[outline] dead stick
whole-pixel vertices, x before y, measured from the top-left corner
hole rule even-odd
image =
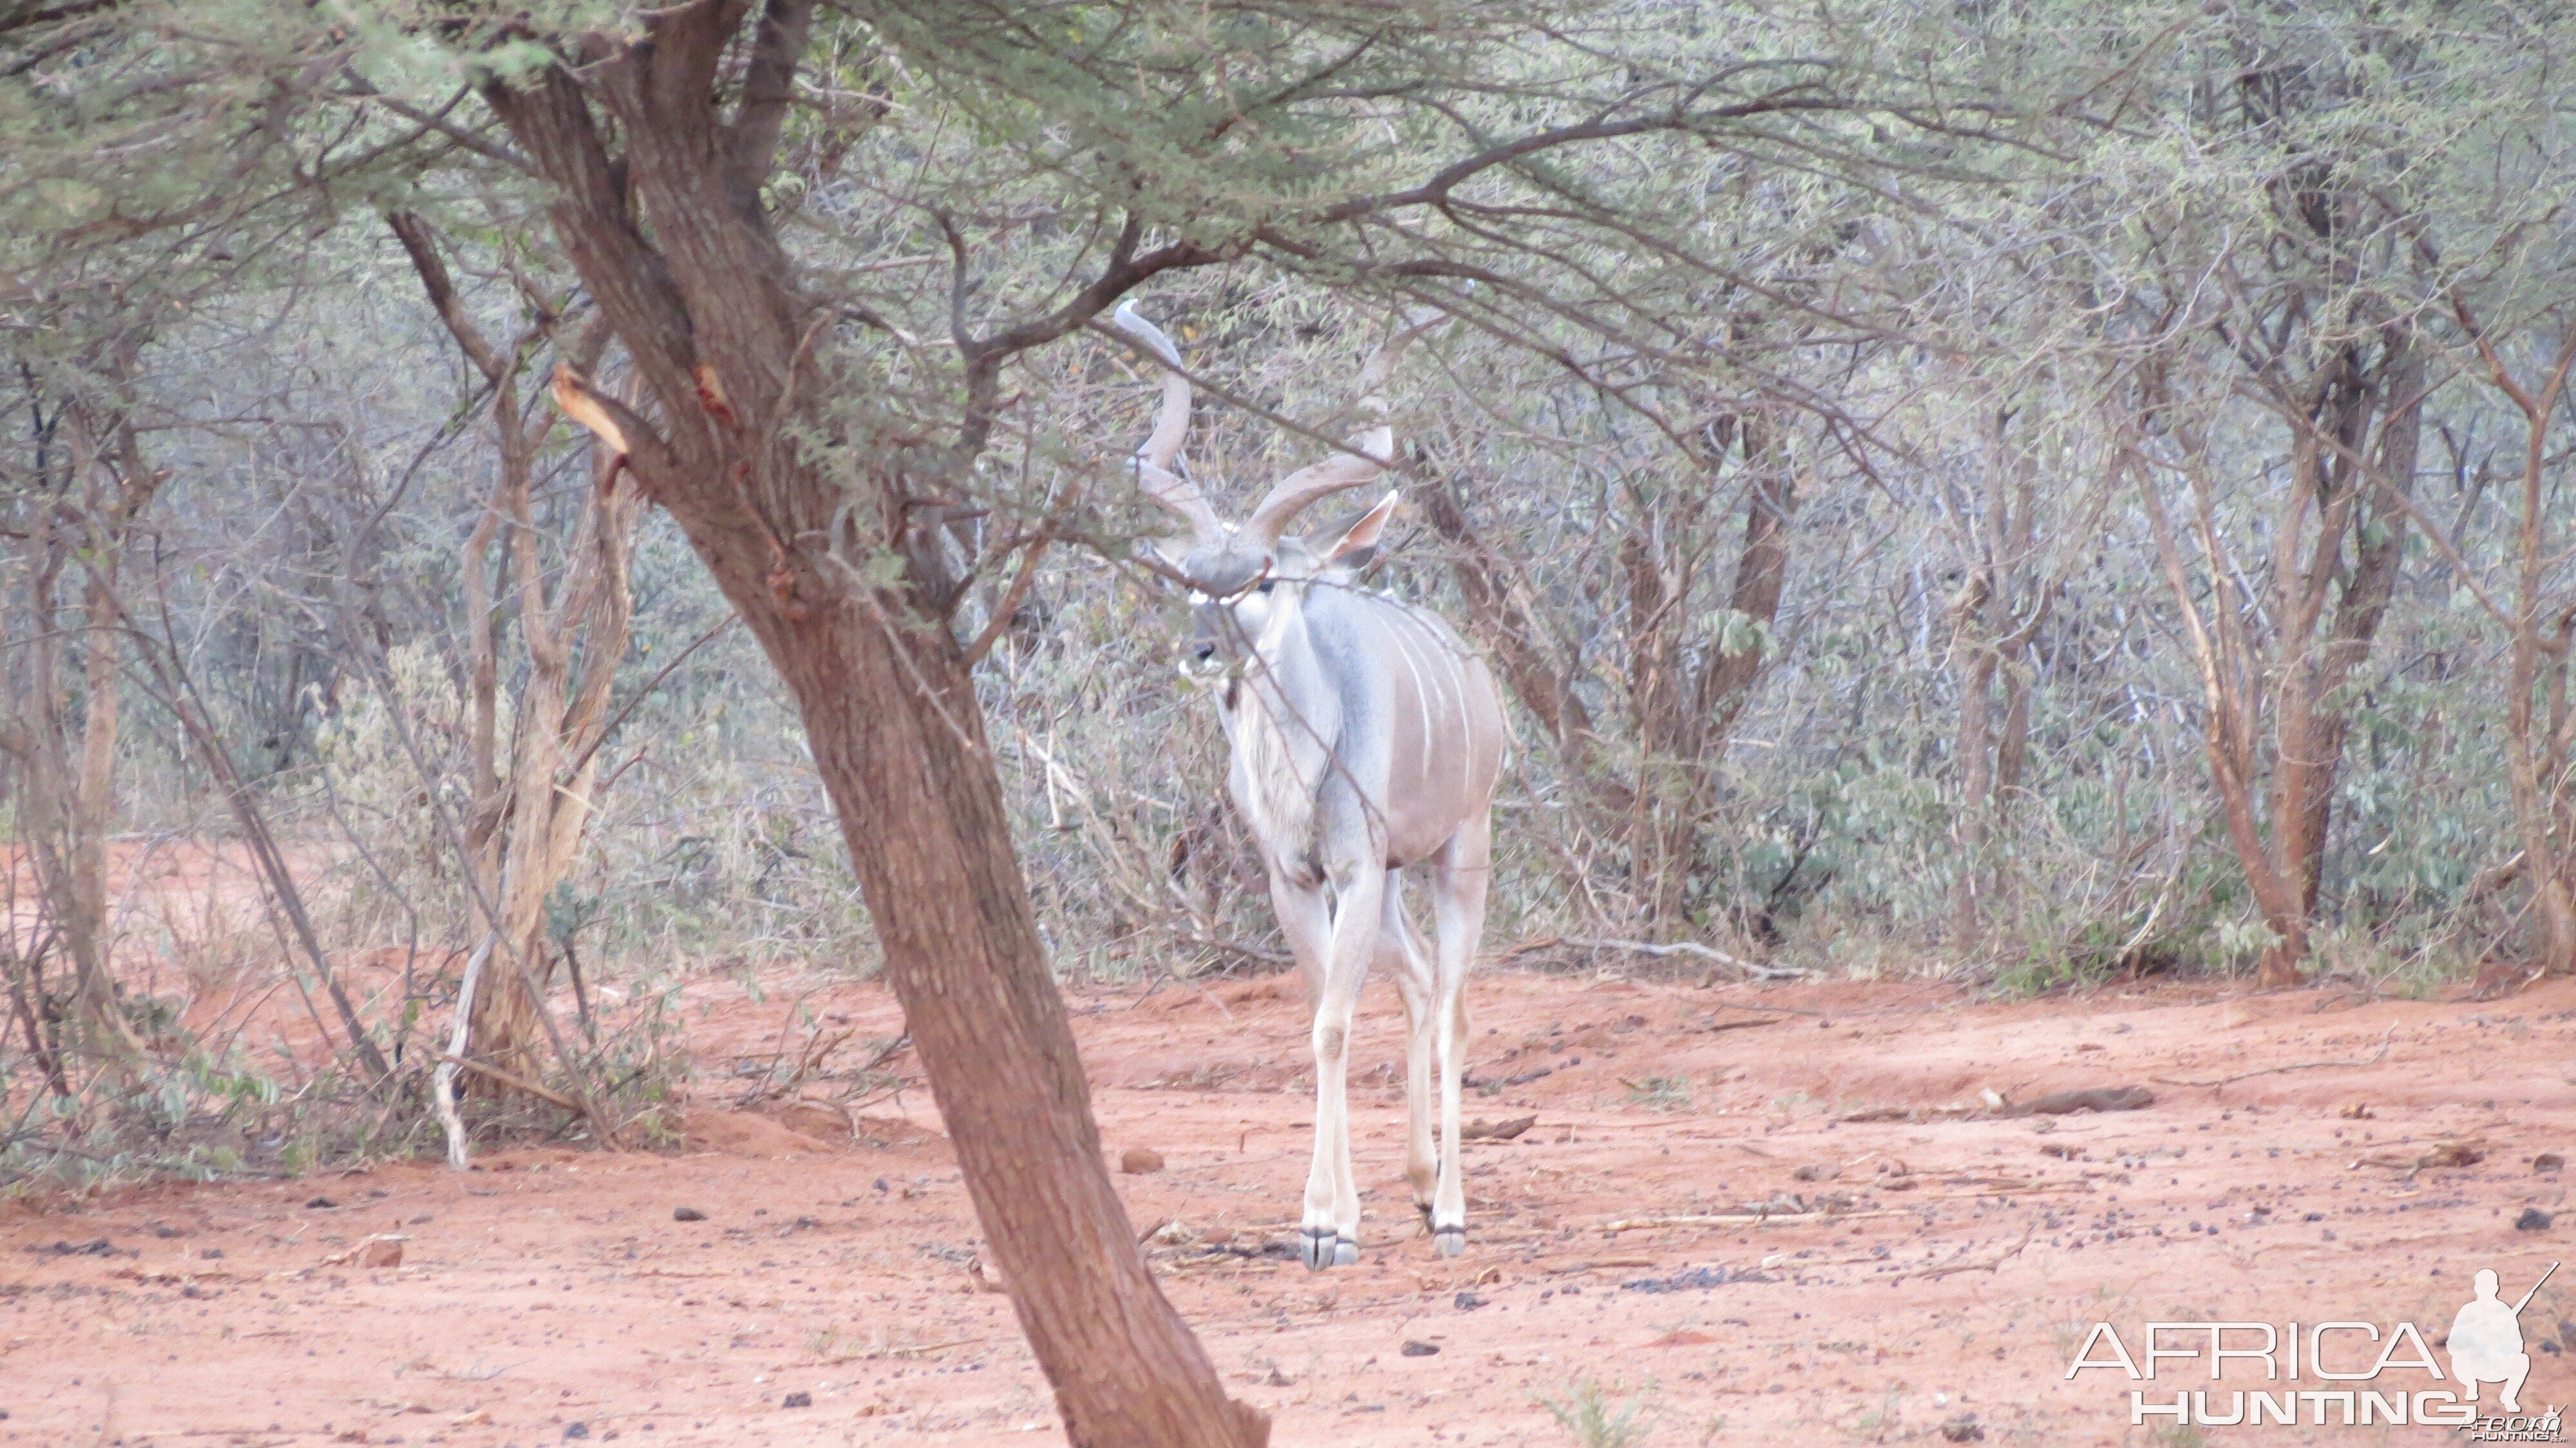
[[[1688,955],[1708,960],[1756,979],[1771,980],[1804,979],[1807,972],[1764,965],[1694,942],[1655,943],[1618,939],[1579,937],[1558,937],[1515,947],[1509,954],[1519,954],[1558,945],[1597,950],[1617,950],[1657,957]]]
[[[2307,1061],[2259,1069],[2208,1080],[2192,1080],[2158,1077],[2149,1078],[2160,1084],[2191,1087],[2215,1087],[2265,1075],[2320,1068],[2357,1068],[2375,1065],[2387,1055],[2393,1038],[2394,1025],[2384,1034],[2378,1050],[2372,1057],[2360,1059]]]
[[[1681,1226],[1755,1226],[1832,1221],[1845,1221],[1915,1215],[1911,1209],[1880,1209],[1860,1212],[1809,1212],[1695,1215],[1622,1219],[1603,1224],[1601,1230],[1612,1233],[1634,1230]]]
[[[540,1098],[577,1113],[583,1110],[582,1103],[562,1094],[523,1079],[498,1067],[462,1056],[441,1053],[438,1059],[442,1064],[452,1064],[485,1076],[509,1087]]]
[[[2004,1262],[2018,1255],[2029,1243],[2035,1234],[2036,1223],[2025,1230],[2025,1236],[2012,1247],[1997,1254],[1991,1258],[1978,1261],[1948,1264],[1908,1274],[1901,1274],[1890,1280],[1899,1282],[1908,1276],[1936,1279],[1962,1272],[1980,1270],[1996,1273]]]

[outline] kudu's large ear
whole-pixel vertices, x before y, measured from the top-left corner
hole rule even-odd
[[[1391,490],[1374,506],[1318,551],[1328,565],[1349,569],[1362,568],[1375,557],[1384,531],[1400,501],[1400,494]]]

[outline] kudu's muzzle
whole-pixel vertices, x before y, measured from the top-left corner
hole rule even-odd
[[[1212,671],[1217,665],[1223,634],[1230,625],[1230,619],[1224,605],[1211,601],[1194,604],[1192,608],[1193,629],[1185,648],[1185,654],[1190,666],[1200,672]]]

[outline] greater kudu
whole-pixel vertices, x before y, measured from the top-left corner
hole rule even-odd
[[[1113,323],[1165,366],[1159,418],[1135,461],[1142,490],[1189,525],[1189,538],[1173,560],[1189,581],[1196,630],[1184,668],[1211,683],[1232,754],[1228,786],[1262,852],[1273,904],[1308,991],[1316,1072],[1315,1144],[1302,1215],[1300,1255],[1311,1269],[1355,1262],[1360,1211],[1345,1093],[1347,1046],[1358,995],[1373,962],[1394,975],[1408,1018],[1409,1179],[1440,1256],[1458,1256],[1465,1242],[1459,1110],[1467,1028],[1463,987],[1479,942],[1490,861],[1490,802],[1509,742],[1501,702],[1490,672],[1449,627],[1425,609],[1351,586],[1352,573],[1372,555],[1398,500],[1392,491],[1349,526],[1293,538],[1287,528],[1309,504],[1381,478],[1393,444],[1383,389],[1397,356],[1429,323],[1407,323],[1360,370],[1360,409],[1375,422],[1340,455],[1291,473],[1240,525],[1224,522],[1178,465],[1193,394],[1170,339],[1125,305]],[[1417,862],[1430,865],[1437,936],[1436,955],[1405,913],[1401,870]],[[1438,1147],[1434,1148],[1430,1073],[1439,1078]]]

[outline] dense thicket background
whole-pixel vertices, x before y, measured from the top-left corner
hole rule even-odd
[[[2391,992],[2576,965],[2568,785],[2576,227],[2564,16],[2510,6],[2268,3],[1796,7],[1703,3],[1472,7],[846,6],[824,12],[763,200],[837,326],[817,345],[869,360],[884,390],[831,398],[820,448],[910,448],[961,392],[954,336],[1058,304],[1115,241],[1120,219],[1224,253],[1140,290],[1201,380],[1189,465],[1238,505],[1340,435],[1357,364],[1406,305],[1459,317],[1412,352],[1394,390],[1407,505],[1372,585],[1433,601],[1497,662],[1517,714],[1487,941],[1688,942],[1777,969],[1930,976],[2025,992],[2161,971],[2336,973]],[[0,837],[13,843],[0,1015],[0,1163],[54,1162],[100,1091],[159,1102],[160,1144],[105,1146],[232,1168],[265,1152],[419,1140],[425,1106],[306,1136],[246,1122],[335,1092],[266,1042],[184,1022],[190,1004],[255,981],[305,992],[324,1037],[430,1062],[496,889],[525,886],[540,978],[583,972],[583,1055],[640,1115],[670,1076],[655,1013],[676,980],[789,955],[869,971],[872,941],[791,707],[666,516],[606,520],[592,451],[543,396],[557,361],[617,377],[524,166],[473,87],[537,41],[405,8],[228,4],[0,6]],[[1045,934],[1063,976],[1124,982],[1282,961],[1249,848],[1222,801],[1223,740],[1171,663],[1178,606],[1130,546],[1153,527],[1127,476],[1159,379],[1114,338],[1084,329],[1014,358],[948,534],[974,575],[951,626],[989,644],[978,678]],[[576,776],[591,813],[544,872],[515,862],[508,826]],[[227,881],[183,920],[136,888],[159,860]],[[1709,957],[1563,947],[1529,959],[1733,971]],[[1441,168],[1541,133],[1552,145],[1451,176]],[[545,24],[623,26],[613,7],[568,6]],[[497,1124],[528,1101],[505,1092],[468,1101]],[[1360,215],[1333,198],[1400,193],[1407,204]]]

